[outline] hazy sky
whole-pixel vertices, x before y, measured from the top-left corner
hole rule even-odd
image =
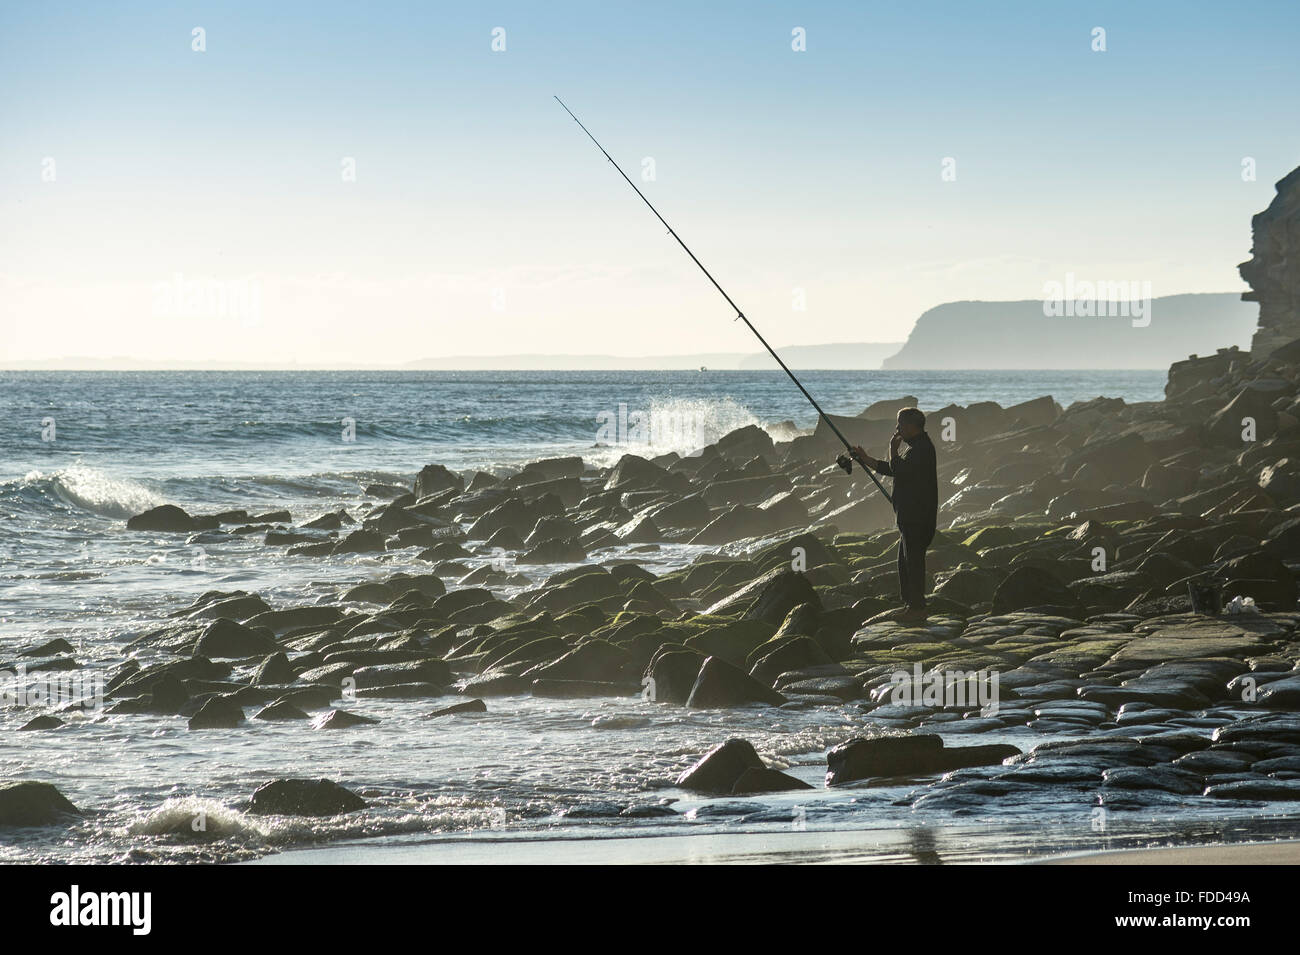
[[[1300,162],[1298,3],[1112,3],[437,3],[5,3],[0,14],[0,361],[75,355],[153,359],[396,363],[430,356],[532,352],[644,354],[755,350],[744,327],[551,97],[558,92],[638,183],[648,157],[656,176],[642,188],[774,344],[903,340],[920,311],[947,300],[1039,298],[1049,280],[1150,280],[1154,295],[1243,289],[1234,267],[1249,255],[1249,217],[1271,201],[1274,182]],[[1257,181],[1242,181],[1243,157],[1256,161]],[[1104,27],[1106,52],[1094,52],[1093,28]],[[791,49],[794,28],[805,30],[806,51]],[[504,28],[505,51],[491,49],[496,27]],[[943,180],[945,157],[955,159],[955,181]]]

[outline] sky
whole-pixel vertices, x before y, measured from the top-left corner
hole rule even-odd
[[[1249,218],[1272,201],[1274,183],[1300,162],[1298,3],[681,3],[272,3],[229,0],[207,4],[13,2],[0,7],[0,363],[78,356],[183,361],[392,364],[455,355],[557,354],[654,355],[758,350],[726,304],[553,98],[563,97],[774,345],[903,341],[921,311],[947,301],[1039,298],[1052,280],[1150,281],[1153,295],[1244,289],[1235,266],[1250,255]]]

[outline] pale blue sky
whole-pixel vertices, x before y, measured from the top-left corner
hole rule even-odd
[[[396,362],[437,355],[530,352],[645,354],[753,350],[721,300],[550,96],[559,93],[635,179],[649,156],[658,176],[642,187],[774,344],[901,340],[924,308],[954,299],[1032,298],[1073,270],[1081,279],[1151,281],[1154,295],[1242,288],[1234,267],[1249,254],[1249,217],[1272,199],[1272,183],[1300,162],[1298,5],[1174,3],[733,3],[227,3],[213,4],[6,4],[0,19],[0,361],[79,355],[169,359]],[[1256,160],[1258,181],[1242,181],[1242,157]],[[792,28],[806,29],[807,51],[791,50]],[[193,27],[206,30],[206,53],[191,50]],[[492,28],[505,28],[506,51],[492,52]],[[943,158],[956,159],[956,181],[941,180]],[[1106,29],[1106,53],[1091,50],[1096,26]],[[343,158],[355,158],[356,181],[343,181]]]

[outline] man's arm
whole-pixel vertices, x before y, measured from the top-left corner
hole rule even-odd
[[[867,467],[880,473],[889,476],[893,476],[894,472],[891,467],[890,462],[874,458],[869,455],[860,447],[854,447],[852,450],[852,455],[862,466]]]

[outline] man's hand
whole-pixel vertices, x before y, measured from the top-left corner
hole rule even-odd
[[[900,432],[896,431],[891,438],[890,443],[890,453],[891,457],[896,455],[900,444],[902,440],[902,436]]]
[[[874,468],[875,462],[860,446],[855,446],[850,449],[851,456],[862,466],[870,469]]]

